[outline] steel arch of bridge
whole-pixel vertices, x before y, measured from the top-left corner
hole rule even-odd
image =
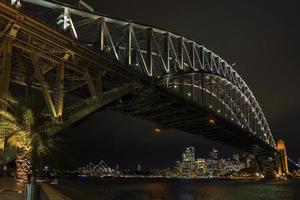
[[[275,148],[276,146],[272,134],[265,116],[255,97],[245,82],[237,72],[224,60],[219,56],[193,40],[184,37],[167,31],[144,25],[122,20],[114,19],[100,14],[78,9],[78,8],[52,1],[23,0],[22,2],[33,3],[57,11],[64,16],[65,22],[70,22],[70,28],[63,27],[64,31],[69,31],[76,41],[84,43],[92,48],[97,48],[104,52],[104,56],[129,69],[141,79],[153,81],[156,84],[173,91],[178,92],[185,97],[205,106],[217,114],[234,122],[240,127],[257,136]]]

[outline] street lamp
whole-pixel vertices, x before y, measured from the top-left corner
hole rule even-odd
[[[45,166],[45,180],[47,180],[48,167],[49,166]]]

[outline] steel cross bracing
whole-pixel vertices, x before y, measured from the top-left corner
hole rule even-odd
[[[0,97],[5,98],[11,95],[24,96],[26,100],[32,95],[36,95],[44,100],[46,108],[44,114],[57,121],[60,125],[55,132],[79,120],[100,108],[130,92],[133,88],[138,87],[133,83],[136,78],[133,72],[124,71],[116,65],[114,67],[110,60],[100,59],[100,53],[92,50],[84,45],[74,43],[73,39],[66,36],[54,30],[3,2],[0,2],[0,59],[1,63],[0,68]]]
[[[96,13],[83,10],[54,1],[21,0],[21,4],[26,8],[26,4],[42,6],[43,9],[52,11],[52,19],[46,14],[40,18],[47,17],[47,23],[54,26],[59,26],[73,38],[73,42],[68,39],[66,44],[60,44],[66,48],[56,46],[65,40],[64,36],[58,35],[54,36],[57,40],[56,44],[48,43],[31,32],[21,31],[23,42],[14,42],[14,45],[26,52],[22,59],[22,63],[33,62],[33,68],[37,75],[36,82],[31,83],[32,87],[43,90],[44,96],[57,96],[57,100],[46,102],[54,117],[62,115],[62,105],[61,90],[68,91],[75,91],[79,88],[86,87],[91,95],[90,99],[99,99],[99,88],[95,88],[102,78],[97,79],[95,74],[100,74],[109,69],[103,69],[109,64],[95,56],[93,50],[99,51],[104,58],[120,68],[110,68],[115,71],[106,77],[108,86],[106,90],[111,89],[124,82],[128,83],[127,77],[128,73],[140,80],[151,82],[156,86],[164,88],[171,93],[178,94],[188,101],[192,101],[206,108],[211,112],[235,124],[275,148],[276,146],[270,129],[265,116],[255,97],[247,85],[239,75],[229,64],[216,54],[194,41],[179,35],[152,27],[112,18]],[[49,80],[53,81],[48,87],[42,88],[38,87]],[[123,71],[127,73],[123,80],[119,80],[120,73],[124,75]],[[53,75],[53,62],[58,70]],[[14,82],[26,83],[15,79],[19,76],[15,75]],[[78,55],[73,49],[81,50]],[[47,92],[51,86],[56,88]],[[64,78],[64,87],[60,84]],[[77,44],[85,45],[79,48]],[[53,59],[50,63],[44,61]],[[43,66],[41,71],[38,66]],[[67,68],[64,63],[68,63]],[[60,74],[64,73],[64,77]]]
[[[182,36],[151,27],[106,17],[98,14],[85,11],[69,6],[48,1],[25,0],[24,2],[29,2],[47,7],[53,9],[57,9],[68,10],[68,17],[83,17],[77,21],[72,20],[75,25],[71,30],[72,34],[76,39],[81,40],[79,32],[91,30],[99,31],[94,39],[85,42],[94,45],[98,45],[101,50],[105,51],[114,59],[125,66],[130,66],[136,70],[140,71],[146,78],[150,77],[162,85],[174,90],[178,85],[178,88],[183,87],[182,93],[197,101],[202,102],[196,99],[196,93],[206,92],[211,96],[208,102],[210,108],[239,124],[243,128],[249,129],[250,132],[257,135],[273,146],[275,145],[269,126],[263,113],[255,97],[247,85],[234,69],[216,54],[195,42]]]

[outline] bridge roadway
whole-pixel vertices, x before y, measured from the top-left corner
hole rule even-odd
[[[252,92],[236,71],[219,56],[193,41],[173,33],[150,27],[107,17],[53,1],[43,1],[23,0],[23,8],[17,9],[8,3],[0,1],[0,37],[2,54],[0,80],[1,86],[0,97],[5,97],[9,92],[14,95],[23,95],[25,99],[31,94],[36,94],[44,98],[45,112],[51,120],[57,121],[61,126],[53,130],[53,134],[70,125],[77,122],[103,107],[109,104],[110,108],[147,120],[155,122],[162,128],[173,128],[193,134],[200,135],[212,140],[222,142],[261,157],[272,157],[278,153],[274,139],[265,117]],[[62,31],[55,27],[57,18],[52,16],[62,14],[64,22],[71,24],[69,28]],[[32,7],[31,3],[40,4],[38,9],[46,11],[44,16],[33,16],[28,13]],[[26,2],[31,4],[26,8]],[[15,157],[11,153],[10,158]]]

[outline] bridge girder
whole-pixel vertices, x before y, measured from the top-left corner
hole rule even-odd
[[[56,2],[29,0],[23,0],[22,2],[37,4],[48,9],[57,9],[68,13],[68,17],[72,18],[73,26],[69,33],[58,32],[8,5],[1,3],[0,11],[0,30],[2,35],[8,36],[6,26],[14,27],[12,46],[13,56],[20,58],[13,59],[11,76],[2,75],[6,80],[9,76],[10,82],[22,87],[33,88],[43,94],[47,106],[53,118],[65,121],[79,108],[98,103],[102,101],[105,93],[134,83],[140,88],[148,88],[148,90],[131,90],[130,95],[134,94],[139,99],[149,92],[158,95],[157,103],[149,106],[143,99],[139,104],[131,98],[122,109],[134,115],[142,116],[147,119],[159,122],[160,117],[169,117],[176,114],[184,113],[192,118],[204,114],[217,118],[240,132],[253,136],[262,145],[270,146],[276,152],[276,146],[270,129],[264,114],[251,90],[235,70],[224,60],[219,56],[196,42],[182,36],[173,33],[148,26],[111,18]],[[49,18],[48,23],[54,25],[56,21]],[[139,106],[140,111],[134,110],[134,105]],[[28,78],[28,71],[34,72]],[[163,112],[172,110],[164,116]],[[149,103],[154,99],[148,99]],[[158,111],[158,115],[152,114]]]
[[[202,77],[202,83],[200,80],[198,86],[202,89],[201,84],[209,86],[209,88],[205,88],[210,94],[222,99],[224,105],[232,107],[223,109],[235,113],[234,120],[241,126],[249,129],[250,132],[255,132],[255,134],[261,134],[265,141],[275,147],[275,143],[268,124],[264,115],[256,99],[247,85],[234,69],[225,61],[216,54],[210,51],[203,46],[189,39],[179,35],[147,26],[110,18],[98,14],[80,10],[76,8],[62,4],[57,4],[45,5],[42,0],[38,3],[32,0],[25,1],[48,7],[51,9],[58,6],[69,9],[71,15],[76,15],[81,17],[84,23],[79,22],[76,28],[79,32],[86,32],[89,27],[99,31],[95,38],[85,42],[97,46],[108,55],[117,62],[130,67],[132,70],[140,73],[139,77],[149,80],[154,80],[168,87],[176,79],[183,82],[189,81],[191,85],[190,90],[191,96],[195,99],[195,78],[202,74],[209,77],[209,81]],[[231,90],[233,94],[230,96],[228,90]],[[219,107],[215,111],[220,112]],[[187,91],[186,86],[183,90]],[[80,41],[80,34],[78,34],[79,39]],[[176,84],[181,85],[181,83]]]

